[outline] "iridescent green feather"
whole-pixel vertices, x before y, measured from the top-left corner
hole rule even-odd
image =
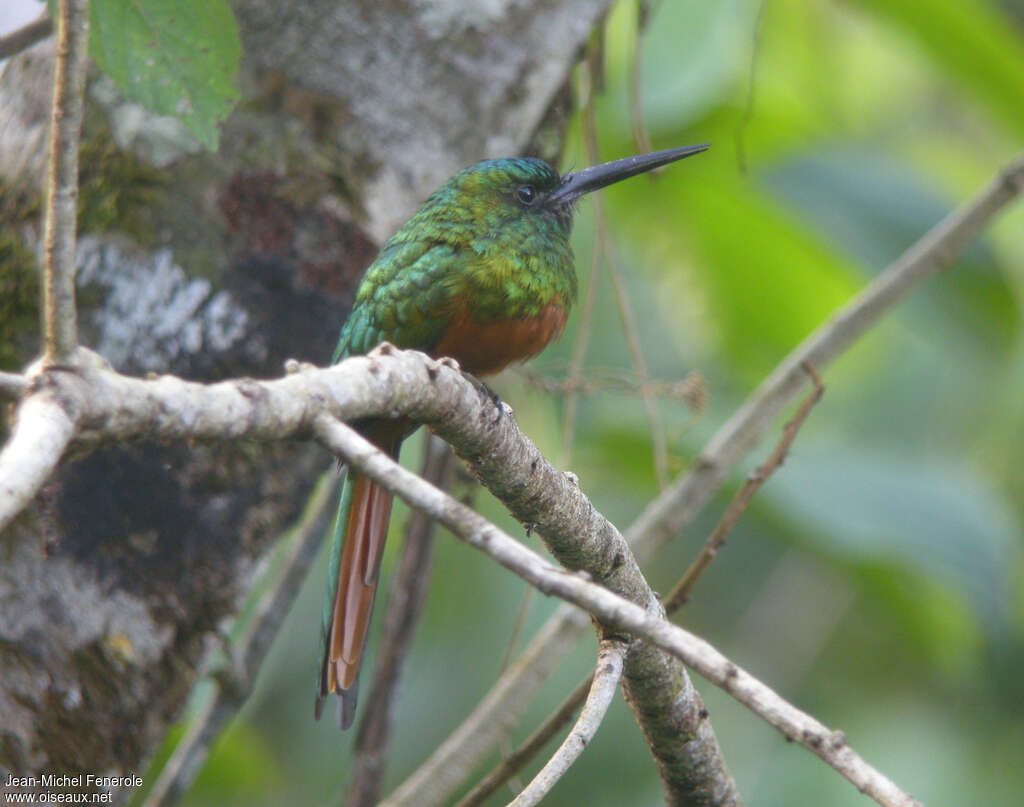
[[[429,351],[441,339],[457,306],[466,306],[479,322],[537,316],[546,305],[558,299],[567,310],[577,298],[576,280],[568,237],[570,225],[569,217],[525,208],[515,198],[516,189],[528,184],[542,192],[556,189],[561,178],[543,161],[532,159],[506,159],[481,162],[456,174],[421,207],[387,242],[366,272],[333,359],[365,353],[384,340],[401,347]]]
[[[572,216],[526,209],[516,198],[516,190],[526,185],[544,194],[558,187],[561,177],[543,161],[532,159],[506,159],[481,162],[456,174],[430,198],[406,224],[388,240],[364,276],[332,361],[366,353],[384,340],[403,348],[429,351],[441,340],[455,313],[467,311],[479,322],[486,323],[504,319],[538,316],[547,304],[558,301],[567,311],[576,298],[577,285],[568,238]],[[352,504],[352,478],[346,481],[333,530],[327,595],[322,618],[321,659],[325,657],[346,530]],[[355,708],[353,698],[342,708]]]

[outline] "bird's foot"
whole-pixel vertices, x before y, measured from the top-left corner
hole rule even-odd
[[[474,376],[467,374],[477,387],[480,394],[491,402],[496,407],[496,416],[488,425],[489,428],[494,428],[502,419],[505,412],[506,406],[498,395],[479,379]]]

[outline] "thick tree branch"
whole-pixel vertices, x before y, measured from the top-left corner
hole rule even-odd
[[[485,484],[522,522],[532,524],[562,564],[571,569],[582,569],[609,588],[659,614],[661,609],[618,530],[595,509],[573,478],[554,469],[507,415],[499,418],[490,399],[449,360],[436,361],[415,352],[399,352],[385,344],[367,356],[355,357],[329,369],[294,372],[286,378],[267,382],[239,380],[205,386],[168,376],[150,380],[129,378],[98,367],[82,367],[80,372],[49,372],[45,380],[59,388],[57,396],[75,410],[80,440],[208,438],[278,439],[309,436],[324,415],[352,421],[370,415],[406,416],[427,424],[449,441]],[[627,693],[653,750],[667,788],[681,798],[689,791],[695,803],[729,803],[736,794],[708,721],[701,718],[699,700],[680,663],[660,651],[640,646],[629,654],[626,664]]]
[[[769,456],[748,479],[737,493],[693,562],[663,602],[667,617],[671,616],[685,604],[692,589],[714,558],[755,493],[783,463],[796,436],[813,407],[821,399],[824,389],[816,372],[808,364],[806,368],[816,386],[783,429],[783,435]],[[508,755],[465,796],[458,803],[455,807],[476,807],[519,771],[576,712],[588,694],[593,678],[592,674],[581,681],[549,718],[540,726],[512,753]]]
[[[1020,194],[1024,184],[1024,154],[1005,167],[986,188],[943,220],[906,251],[856,297],[790,353],[726,423],[715,434],[702,451],[695,467],[652,501],[624,533],[639,560],[644,563],[688,524],[713,495],[733,467],[759,440],[781,409],[791,400],[804,381],[801,366],[805,361],[820,370],[851,346],[913,287],[948,265],[999,211]],[[423,782],[427,772],[441,769],[445,760],[471,758],[478,764],[493,748],[468,728],[507,719],[495,710],[511,706],[496,693],[515,690],[521,699],[536,691],[545,679],[532,678],[533,685],[517,679],[518,663],[500,677],[487,695],[452,735],[392,796],[394,807],[433,807],[445,799],[417,795],[411,784]],[[552,652],[564,653],[569,636],[582,637],[585,629],[573,620],[572,609],[562,608],[547,622],[530,645],[531,652],[542,659]],[[525,705],[520,699],[514,705],[520,714]],[[548,637],[558,636],[558,644]]]
[[[43,389],[27,397],[18,408],[12,435],[0,453],[0,532],[28,504],[53,473],[75,431],[75,418],[57,398]]]
[[[622,675],[627,645],[619,640],[604,640],[601,644],[588,696],[581,712],[573,728],[554,754],[523,791],[510,803],[510,807],[534,807],[564,775],[594,737],[610,705]]]
[[[78,182],[78,163],[79,141],[84,109],[84,91],[89,23],[89,0],[61,0],[58,30],[58,42],[49,148],[50,160],[46,184],[44,251],[44,321],[47,363],[64,364],[72,361],[77,342],[77,316],[75,304],[75,254]]]
[[[792,705],[696,635],[668,622],[663,615],[646,609],[573,572],[554,566],[470,509],[402,467],[351,428],[327,415],[318,416],[314,429],[319,439],[358,471],[373,478],[412,506],[433,516],[456,535],[537,587],[543,593],[560,597],[592,613],[605,627],[624,631],[655,645],[681,660],[774,726],[789,740],[800,743],[827,762],[861,791],[887,807],[913,807],[920,804],[860,757],[847,743],[841,731],[834,731]],[[670,803],[680,803],[670,795]]]

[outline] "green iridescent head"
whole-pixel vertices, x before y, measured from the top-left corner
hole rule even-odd
[[[577,280],[569,238],[575,205],[583,194],[704,150],[708,146],[695,146],[636,156],[562,175],[544,161],[533,158],[507,158],[480,162],[456,173],[386,242],[360,284],[353,309],[340,338],[335,358],[367,351],[385,339],[401,347],[432,350],[453,323],[467,318],[482,324],[506,320],[529,321],[550,316],[555,309],[566,315],[577,296]]]
[[[415,226],[431,220],[449,226],[471,226],[477,228],[476,236],[483,235],[495,228],[511,228],[507,234],[545,231],[551,235],[569,236],[575,204],[584,194],[638,174],[705,150],[708,146],[700,145],[656,152],[630,157],[596,166],[562,176],[545,161],[535,158],[506,158],[482,161],[460,171],[448,180],[423,206],[410,222]]]
[[[562,178],[556,170],[543,160],[532,158],[504,158],[479,162],[458,172],[430,197],[410,223],[414,224],[424,220],[440,221],[449,226],[475,228],[474,236],[486,236],[499,230],[510,236],[518,232],[543,230],[566,238],[571,228],[572,204],[547,204],[548,199],[562,183]]]

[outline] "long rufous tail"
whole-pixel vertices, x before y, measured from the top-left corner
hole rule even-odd
[[[319,720],[325,699],[332,691],[339,695],[338,718],[342,729],[348,729],[353,722],[358,692],[358,673],[371,619],[382,555],[388,530],[392,501],[392,494],[363,476],[350,472],[344,488],[335,522],[329,569],[329,590],[323,613],[321,666],[314,714]],[[381,435],[386,429],[372,429],[374,441],[396,459],[401,438],[391,434]]]

